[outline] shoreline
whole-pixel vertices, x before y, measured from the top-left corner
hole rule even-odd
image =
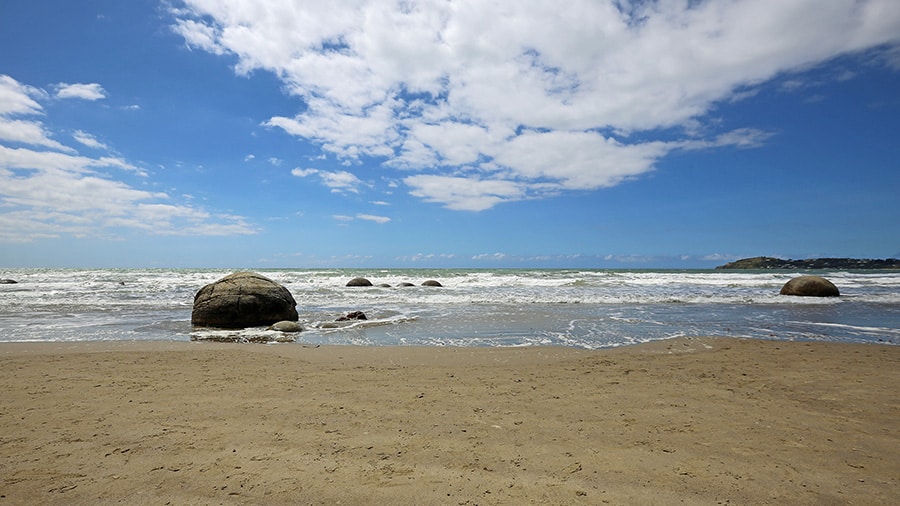
[[[472,348],[273,345],[169,341],[0,343],[0,376],[6,389],[0,415],[0,505],[142,502],[209,504],[303,503],[308,504],[669,504],[890,504],[896,502],[900,469],[895,450],[900,444],[900,348],[895,346],[703,337],[675,339],[594,351],[559,347]]]

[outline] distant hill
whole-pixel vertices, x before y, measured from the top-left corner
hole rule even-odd
[[[824,258],[797,260],[787,260],[770,257],[754,257],[737,260],[717,267],[715,269],[900,269],[900,260],[895,258],[885,259]]]

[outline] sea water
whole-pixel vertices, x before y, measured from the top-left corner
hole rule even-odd
[[[592,349],[625,345],[675,337],[711,335],[770,339],[884,343],[900,344],[900,271],[811,271],[830,280],[841,290],[841,298],[781,297],[780,286],[802,272],[706,270],[422,269],[262,269],[260,273],[289,288],[295,299],[304,331],[296,335],[299,344],[486,346],[558,345]],[[229,274],[235,270],[182,269],[0,269],[0,278],[16,279],[19,283],[0,285],[0,341],[187,340],[217,338],[247,340],[271,338],[274,331],[257,328],[234,331],[195,329],[189,324],[194,295],[203,286]],[[345,287],[348,280],[359,276],[390,287]],[[364,311],[368,320],[337,323],[336,319],[352,311]],[[420,286],[428,279],[438,280],[444,287]]]

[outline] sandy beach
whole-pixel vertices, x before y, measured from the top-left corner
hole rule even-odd
[[[896,504],[900,499],[900,346],[742,340],[726,338],[684,338],[598,352],[558,347],[498,348],[378,347],[225,344],[174,342],[0,343],[3,401],[0,405],[0,504],[687,504]]]

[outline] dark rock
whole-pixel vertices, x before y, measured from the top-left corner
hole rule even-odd
[[[17,284],[18,282],[12,279],[0,279],[0,284]]]
[[[355,311],[347,314],[348,315],[340,317],[335,321],[363,320],[367,320],[366,316],[363,312],[359,311]]]
[[[297,321],[296,301],[285,287],[259,274],[248,272],[238,272],[225,277],[211,284],[205,286],[195,295],[191,321],[191,325],[233,329],[260,326],[267,326],[283,320]]]
[[[378,285],[378,286],[384,288],[390,288],[391,286],[391,285],[386,283],[383,283]]]
[[[416,286],[412,283],[406,282],[403,282],[398,285],[398,286],[403,287],[409,287]]]
[[[267,328],[270,330],[278,331],[287,333],[296,332],[301,332],[303,329],[300,324],[294,321],[283,320],[276,323]]]
[[[368,287],[373,286],[372,284],[367,278],[358,277],[349,281],[346,285],[348,287]]]
[[[784,295],[805,296],[826,297],[839,296],[839,290],[835,285],[826,279],[818,276],[805,275],[794,278],[788,281],[781,289],[780,294]]]
[[[440,287],[444,286],[442,284],[435,280],[428,280],[424,282],[423,281],[422,286]]]

